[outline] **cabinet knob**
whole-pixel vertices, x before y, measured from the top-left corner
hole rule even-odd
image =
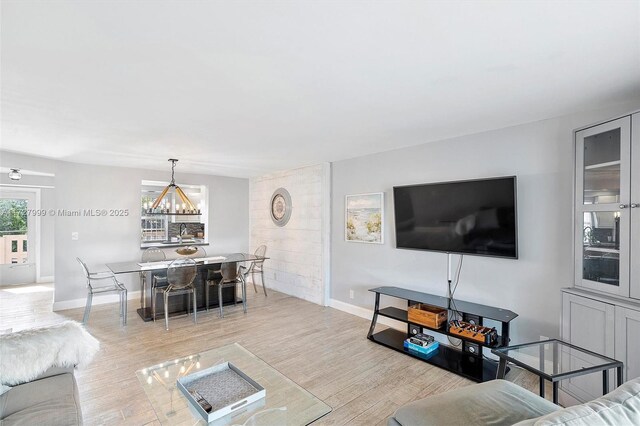
[[[621,209],[625,209],[630,206],[626,204],[620,204],[619,207]]]
[[[640,204],[636,203],[633,203],[629,206],[632,208],[636,208],[640,207]]]

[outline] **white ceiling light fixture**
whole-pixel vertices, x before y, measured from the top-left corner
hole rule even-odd
[[[23,176],[30,176],[51,177],[55,177],[54,173],[39,171],[24,169],[18,168],[0,167],[0,174],[7,174],[11,173],[15,170],[19,172]]]
[[[20,169],[15,168],[11,168],[8,174],[9,178],[14,181],[17,181],[21,179],[22,175],[20,172]]]

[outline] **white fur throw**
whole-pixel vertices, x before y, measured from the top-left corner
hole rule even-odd
[[[0,385],[15,386],[33,380],[52,367],[65,367],[84,366],[88,364],[99,349],[99,341],[92,336],[78,323],[74,321],[67,321],[51,326],[24,330],[0,336]]]

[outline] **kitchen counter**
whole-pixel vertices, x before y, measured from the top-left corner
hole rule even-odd
[[[165,248],[171,248],[187,246],[207,246],[210,244],[200,239],[189,240],[181,243],[179,242],[149,242],[141,243],[140,248],[144,249],[152,247]]]

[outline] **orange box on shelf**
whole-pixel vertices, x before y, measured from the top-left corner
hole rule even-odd
[[[408,307],[408,320],[413,323],[437,329],[441,328],[447,321],[447,310],[442,308],[424,304],[416,304]]]
[[[457,322],[453,321],[449,328],[449,333],[453,335],[457,335],[476,342],[486,345],[493,345],[497,340],[498,336],[496,330],[492,328],[476,325],[461,321]]]

